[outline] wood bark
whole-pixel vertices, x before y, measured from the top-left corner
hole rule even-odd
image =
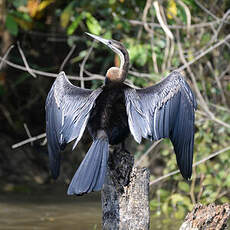
[[[107,173],[105,183],[103,187],[102,194],[103,226],[103,230],[136,230],[138,229],[145,230],[149,229],[150,218],[149,213],[149,178],[150,174],[147,168],[142,168],[140,169],[133,166],[134,159],[132,155],[122,150],[115,148],[113,152],[110,154]]]
[[[185,221],[180,228],[180,230],[221,230],[228,229],[227,222],[229,221],[230,215],[230,205],[228,204],[219,205],[211,204],[208,205],[196,204],[193,210],[186,216]]]

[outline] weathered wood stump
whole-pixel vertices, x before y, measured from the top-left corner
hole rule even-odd
[[[107,173],[105,183],[103,187],[102,194],[103,226],[103,230],[136,230],[138,229],[145,230],[149,229],[150,218],[149,215],[149,177],[150,175],[148,169],[145,168],[139,169],[133,166],[134,159],[132,155],[127,152],[116,147],[110,154]]]
[[[227,221],[229,220],[230,216],[230,205],[228,204],[218,205],[212,204],[208,205],[196,204],[193,210],[186,216],[185,221],[180,228],[180,230],[222,230],[227,229]]]

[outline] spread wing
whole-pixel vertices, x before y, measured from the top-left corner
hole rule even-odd
[[[157,84],[147,88],[135,90],[135,89],[129,87],[125,90],[126,106],[130,130],[136,141],[140,144],[142,137],[152,140],[158,140],[162,138],[170,138],[173,144],[176,155],[178,165],[183,176],[186,179],[190,178],[192,173],[193,148],[194,140],[194,117],[195,119],[194,111],[197,106],[195,98],[189,86],[178,72],[174,71],[166,78]]]
[[[67,143],[72,142],[70,141],[75,140],[74,149],[80,139],[81,139],[89,118],[90,112],[94,104],[95,100],[102,90],[100,89],[94,90],[82,89],[71,84],[66,77],[64,72],[61,72],[55,81],[47,97],[46,102],[46,130],[48,145],[49,158],[52,175],[55,178],[57,178],[59,174],[60,164],[60,150],[64,149]]]

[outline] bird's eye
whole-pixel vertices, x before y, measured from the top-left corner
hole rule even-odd
[[[111,45],[113,43],[110,41],[107,43]]]

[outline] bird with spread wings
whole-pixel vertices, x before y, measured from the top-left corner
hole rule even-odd
[[[49,161],[53,178],[57,178],[59,174],[61,157],[60,153],[66,146],[70,142],[74,141],[73,149],[76,147],[87,127],[92,137],[93,142],[85,157],[78,168],[69,186],[67,193],[79,195],[93,191],[97,191],[101,189],[103,185],[107,168],[107,164],[109,153],[109,145],[113,145],[123,143],[130,133],[139,144],[143,138],[154,141],[164,138],[169,138],[173,145],[176,156],[178,166],[182,175],[186,179],[190,179],[192,172],[194,138],[194,122],[195,116],[194,111],[197,106],[194,94],[189,86],[179,72],[174,71],[158,83],[152,86],[141,89],[135,89],[124,83],[129,67],[129,56],[127,51],[123,45],[119,42],[114,40],[107,40],[92,34],[87,34],[106,45],[119,55],[120,59],[120,67],[111,67],[106,73],[104,85],[95,90],[83,89],[73,85],[67,78],[64,72],[61,72],[53,84],[46,101],[46,129],[48,144]]]

